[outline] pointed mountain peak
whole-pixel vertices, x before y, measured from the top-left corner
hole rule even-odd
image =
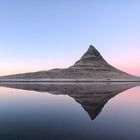
[[[95,49],[95,48],[92,44],[91,46],[90,44],[89,49]]]
[[[96,57],[101,57],[101,56],[97,49],[92,45],[90,45],[87,51],[82,57],[83,60],[83,58]]]
[[[88,69],[103,69],[103,68],[108,66],[109,68],[109,64],[105,61],[96,48],[92,45],[90,45],[88,49],[81,58],[80,60],[79,60],[72,66],[69,68],[81,69],[85,69],[83,70]]]

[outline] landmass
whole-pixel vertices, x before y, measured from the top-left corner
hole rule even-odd
[[[114,82],[127,81],[140,81],[140,78],[129,74],[118,69],[109,64],[101,55],[97,49],[94,46],[90,45],[88,49],[81,58],[80,60],[79,60],[73,65],[67,68],[61,69],[54,69],[46,71],[42,71],[34,72],[19,74],[5,76],[1,76],[0,79],[0,81],[11,81],[19,82],[23,81],[30,82],[40,81],[53,82],[99,82],[110,81]]]

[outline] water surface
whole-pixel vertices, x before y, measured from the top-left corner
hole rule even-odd
[[[5,140],[79,140],[94,140],[92,139],[101,140],[116,140],[120,139],[127,140],[139,140],[140,138],[140,95],[140,87],[138,83],[103,83],[61,84],[35,83],[1,83],[0,86],[0,139]]]

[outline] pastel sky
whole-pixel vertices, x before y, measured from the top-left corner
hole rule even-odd
[[[90,44],[94,45],[108,62],[116,67],[129,73],[140,76],[140,0],[0,0],[0,75],[4,75],[25,72],[51,69],[60,67],[61,68],[70,66],[81,57],[81,56],[87,49]]]

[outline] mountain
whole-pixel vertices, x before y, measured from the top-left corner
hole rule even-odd
[[[50,93],[54,95],[68,95],[74,99],[75,99],[76,102],[79,103],[82,107],[88,114],[92,120],[96,118],[102,110],[106,103],[112,98],[122,92],[128,89],[139,85],[140,83],[133,82],[131,83],[132,82],[125,83],[127,82],[115,83],[78,83],[80,84],[74,83],[64,83],[66,84],[60,83],[53,84],[51,83],[46,83],[40,82],[42,83],[34,82],[30,83],[30,84],[27,82],[20,82],[16,83],[10,82],[11,83],[6,82],[8,83],[0,83],[0,86],[8,87],[12,88],[28,90],[41,92],[46,93],[44,92]]]
[[[68,68],[62,69],[54,69],[47,71],[42,71],[30,73],[27,73],[12,75],[0,77],[1,82],[2,81],[6,80],[17,81],[140,81],[140,78],[133,76],[122,71],[114,67],[107,63],[98,51],[94,46],[90,45],[86,53],[82,56],[80,60],[78,61],[73,65]]]

